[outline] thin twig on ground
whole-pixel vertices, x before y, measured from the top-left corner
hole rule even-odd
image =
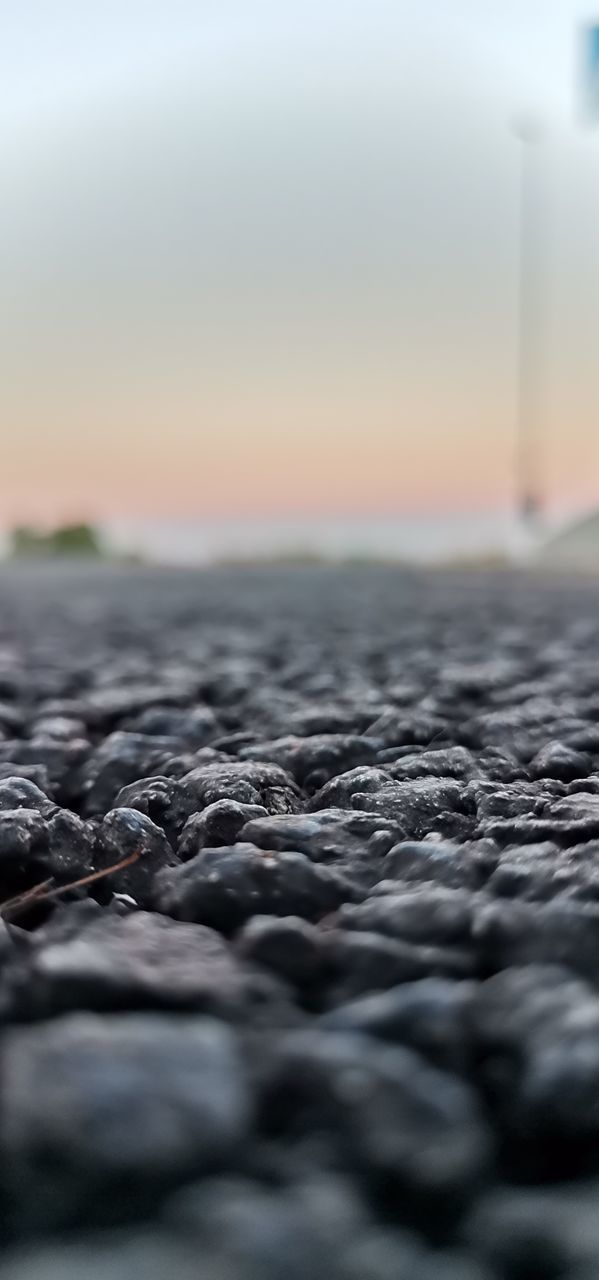
[[[38,903],[54,900],[62,894],[75,889],[83,887],[131,865],[139,858],[141,850],[139,850],[114,864],[64,885],[53,887],[53,877],[0,904],[0,919],[7,919]]]

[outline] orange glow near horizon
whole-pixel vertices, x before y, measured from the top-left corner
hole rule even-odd
[[[228,385],[187,374],[174,393],[170,382],[138,372],[127,386],[88,383],[89,399],[76,387],[58,385],[55,377],[12,397],[11,418],[20,428],[5,435],[0,480],[0,507],[4,524],[82,518],[186,518],[251,516],[505,510],[513,503],[514,439],[509,400],[475,385],[469,404],[469,390],[440,377],[425,397],[417,376],[412,386],[365,376],[356,359],[347,377],[325,385],[306,376],[286,385],[264,376],[245,380]],[[543,488],[550,500],[557,495],[583,505],[593,505],[597,455],[592,404],[561,404],[557,387],[542,447]]]
[[[423,509],[500,507],[509,501],[509,459],[496,422],[490,441],[473,425],[441,431],[430,410],[427,418],[404,402],[396,415],[364,387],[362,397],[347,398],[347,387],[325,397],[308,396],[304,386],[278,402],[273,395],[234,405],[212,398],[197,416],[188,403],[159,406],[136,402],[119,415],[119,404],[82,406],[78,413],[68,401],[51,413],[47,395],[44,432],[30,416],[27,429],[14,433],[5,452],[0,484],[3,511],[9,520],[50,520],[91,513],[96,518],[141,516],[170,517],[183,516],[393,512]]]
[[[0,483],[0,500],[4,523],[71,519],[150,518],[340,514],[497,510],[509,508],[513,500],[511,424],[496,423],[485,432],[457,426],[443,430],[432,417],[424,421],[404,410],[400,426],[390,414],[360,411],[360,405],[344,405],[341,395],[336,418],[310,410],[291,412],[289,405],[271,406],[270,421],[264,413],[238,420],[213,407],[204,413],[211,426],[202,425],[179,404],[170,416],[129,411],[124,429],[118,430],[116,415],[103,419],[99,405],[71,421],[65,412],[54,430],[47,415],[42,433],[33,422],[13,435],[5,447]],[[543,489],[550,500],[556,493],[584,506],[596,500],[596,440],[582,419],[561,443],[547,436],[543,459]]]

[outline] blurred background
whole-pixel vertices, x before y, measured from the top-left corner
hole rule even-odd
[[[0,89],[2,316],[0,519],[5,552],[114,551],[173,562],[279,555],[393,558],[432,562],[529,554],[599,559],[599,360],[599,97],[594,121],[592,13],[573,0],[264,0],[23,0],[1,6]]]

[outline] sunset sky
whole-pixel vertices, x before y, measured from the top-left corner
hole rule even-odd
[[[557,506],[599,503],[599,133],[581,119],[580,26],[590,13],[576,0],[210,0],[25,0],[1,2],[0,112],[2,309],[0,407],[2,418],[1,523],[27,519],[202,516],[503,509],[513,500],[517,228],[519,146],[510,125],[523,110],[540,114],[548,134],[539,156],[545,193],[544,468],[547,495]]]

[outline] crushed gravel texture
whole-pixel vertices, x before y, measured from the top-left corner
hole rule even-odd
[[[588,1280],[599,1275],[599,587],[591,580],[536,579],[526,574],[423,573],[381,568],[175,571],[66,565],[6,567],[0,572],[0,1215],[0,1280],[165,1280],[495,1280]]]

